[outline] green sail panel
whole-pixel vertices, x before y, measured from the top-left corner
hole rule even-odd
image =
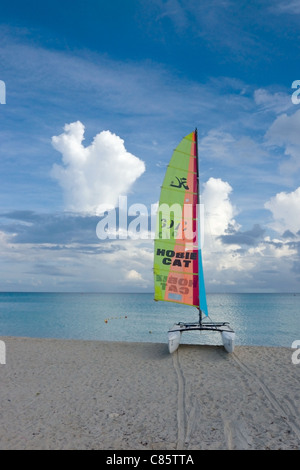
[[[199,307],[199,265],[198,234],[198,190],[197,167],[197,135],[195,131],[185,137],[175,149],[167,169],[161,190],[157,219],[156,234],[154,246],[154,268],[155,300],[169,301]]]

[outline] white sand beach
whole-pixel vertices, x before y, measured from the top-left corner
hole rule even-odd
[[[166,344],[144,343],[127,343],[6,337],[1,339],[6,343],[6,364],[0,365],[0,449],[104,449],[108,450],[137,449],[171,450],[202,449],[300,449],[300,365],[292,364],[291,358],[293,350],[288,348],[256,347],[237,346],[233,354],[226,353],[222,347],[181,345],[176,353],[170,356]]]

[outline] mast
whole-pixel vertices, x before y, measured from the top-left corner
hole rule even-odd
[[[199,167],[198,146],[198,141],[197,128],[195,128],[195,136],[196,156],[197,180],[197,206],[198,212],[197,210],[198,222],[198,252],[198,256],[201,256],[201,252],[199,250],[199,244],[201,243],[200,236],[200,223],[199,219],[200,215],[200,188],[199,171]],[[199,323],[201,326],[202,322],[202,312],[200,306],[200,278],[199,276],[198,282],[198,286],[199,296],[198,294],[199,302],[199,308],[198,306],[199,314]],[[200,273],[199,271],[199,275],[200,277]]]

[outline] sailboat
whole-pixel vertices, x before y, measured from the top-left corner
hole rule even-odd
[[[201,235],[203,229],[200,225],[200,195],[197,128],[193,132],[184,137],[174,151],[168,166],[162,186],[157,214],[157,221],[154,245],[154,283],[155,287],[154,300],[171,302],[196,307],[199,312],[199,320],[195,322],[177,322],[168,332],[168,344],[170,353],[175,352],[179,347],[182,333],[189,331],[213,331],[220,332],[225,350],[230,353],[234,350],[235,334],[228,322],[214,322],[209,320],[204,278],[202,258]]]

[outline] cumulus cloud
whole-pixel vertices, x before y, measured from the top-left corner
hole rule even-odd
[[[53,164],[52,175],[58,181],[64,192],[65,202],[65,210],[98,214],[102,213],[105,209],[115,207],[120,195],[127,194],[133,184],[145,170],[145,163],[126,150],[123,139],[109,131],[103,131],[96,135],[92,143],[88,147],[83,146],[85,128],[81,122],[79,121],[64,125],[64,131],[61,135],[52,137],[52,146],[62,154],[62,165]]]
[[[142,278],[142,275],[138,272],[136,270],[132,269],[133,270],[128,271],[125,276],[127,280],[138,281],[144,280]]]
[[[284,223],[285,231],[285,237],[272,238],[264,235],[265,231],[258,223],[250,229],[244,231],[234,218],[239,215],[230,198],[233,190],[230,184],[218,178],[211,178],[206,182],[202,200],[205,205],[205,236],[203,249],[205,280],[208,291],[217,291],[218,287],[232,291],[241,290],[247,292],[250,286],[257,291],[267,290],[272,286],[281,286],[281,273],[285,271],[287,278],[290,269],[297,273],[299,246],[297,238],[293,236],[295,227]],[[275,208],[280,207],[274,203],[273,207],[275,216],[280,217]],[[292,290],[297,280],[293,280],[288,287]]]
[[[290,115],[285,114],[285,113],[278,116],[269,129],[266,136],[270,143],[281,145],[283,145],[288,143],[299,146],[300,142],[299,128],[300,122],[300,110],[297,110],[294,114]]]
[[[238,231],[240,227],[234,219],[237,211],[230,199],[232,188],[229,183],[219,178],[215,178],[211,177],[205,184],[202,198],[200,199],[204,202],[205,224],[205,234],[204,238],[203,251],[205,270],[205,277],[208,287],[220,285],[234,285],[234,277],[236,272],[247,269],[246,264],[243,260],[239,252],[240,246],[235,244],[224,244],[222,238],[230,231]],[[232,274],[231,279],[228,273]],[[227,272],[224,278],[224,272]]]
[[[226,233],[229,225],[238,228],[237,224],[233,217],[235,216],[236,210],[232,204],[229,197],[232,191],[232,187],[228,183],[223,181],[219,178],[215,178],[211,177],[205,184],[202,199],[205,207],[205,211],[207,222],[209,225],[209,232],[214,236],[220,236]]]
[[[289,193],[283,192],[278,193],[277,195],[265,203],[265,208],[271,211],[273,216],[274,221],[272,222],[271,227],[272,228],[279,233],[286,232],[288,230],[294,233],[298,232],[300,228],[299,210],[300,204],[300,186],[294,191]]]
[[[294,114],[288,115],[284,113],[277,117],[277,118],[270,127],[266,134],[266,141],[268,145],[273,145],[282,147],[285,149],[285,153],[288,157],[280,166],[281,173],[294,175],[300,168],[299,154],[300,150],[300,135],[299,131],[300,125],[300,110],[297,110]]]

